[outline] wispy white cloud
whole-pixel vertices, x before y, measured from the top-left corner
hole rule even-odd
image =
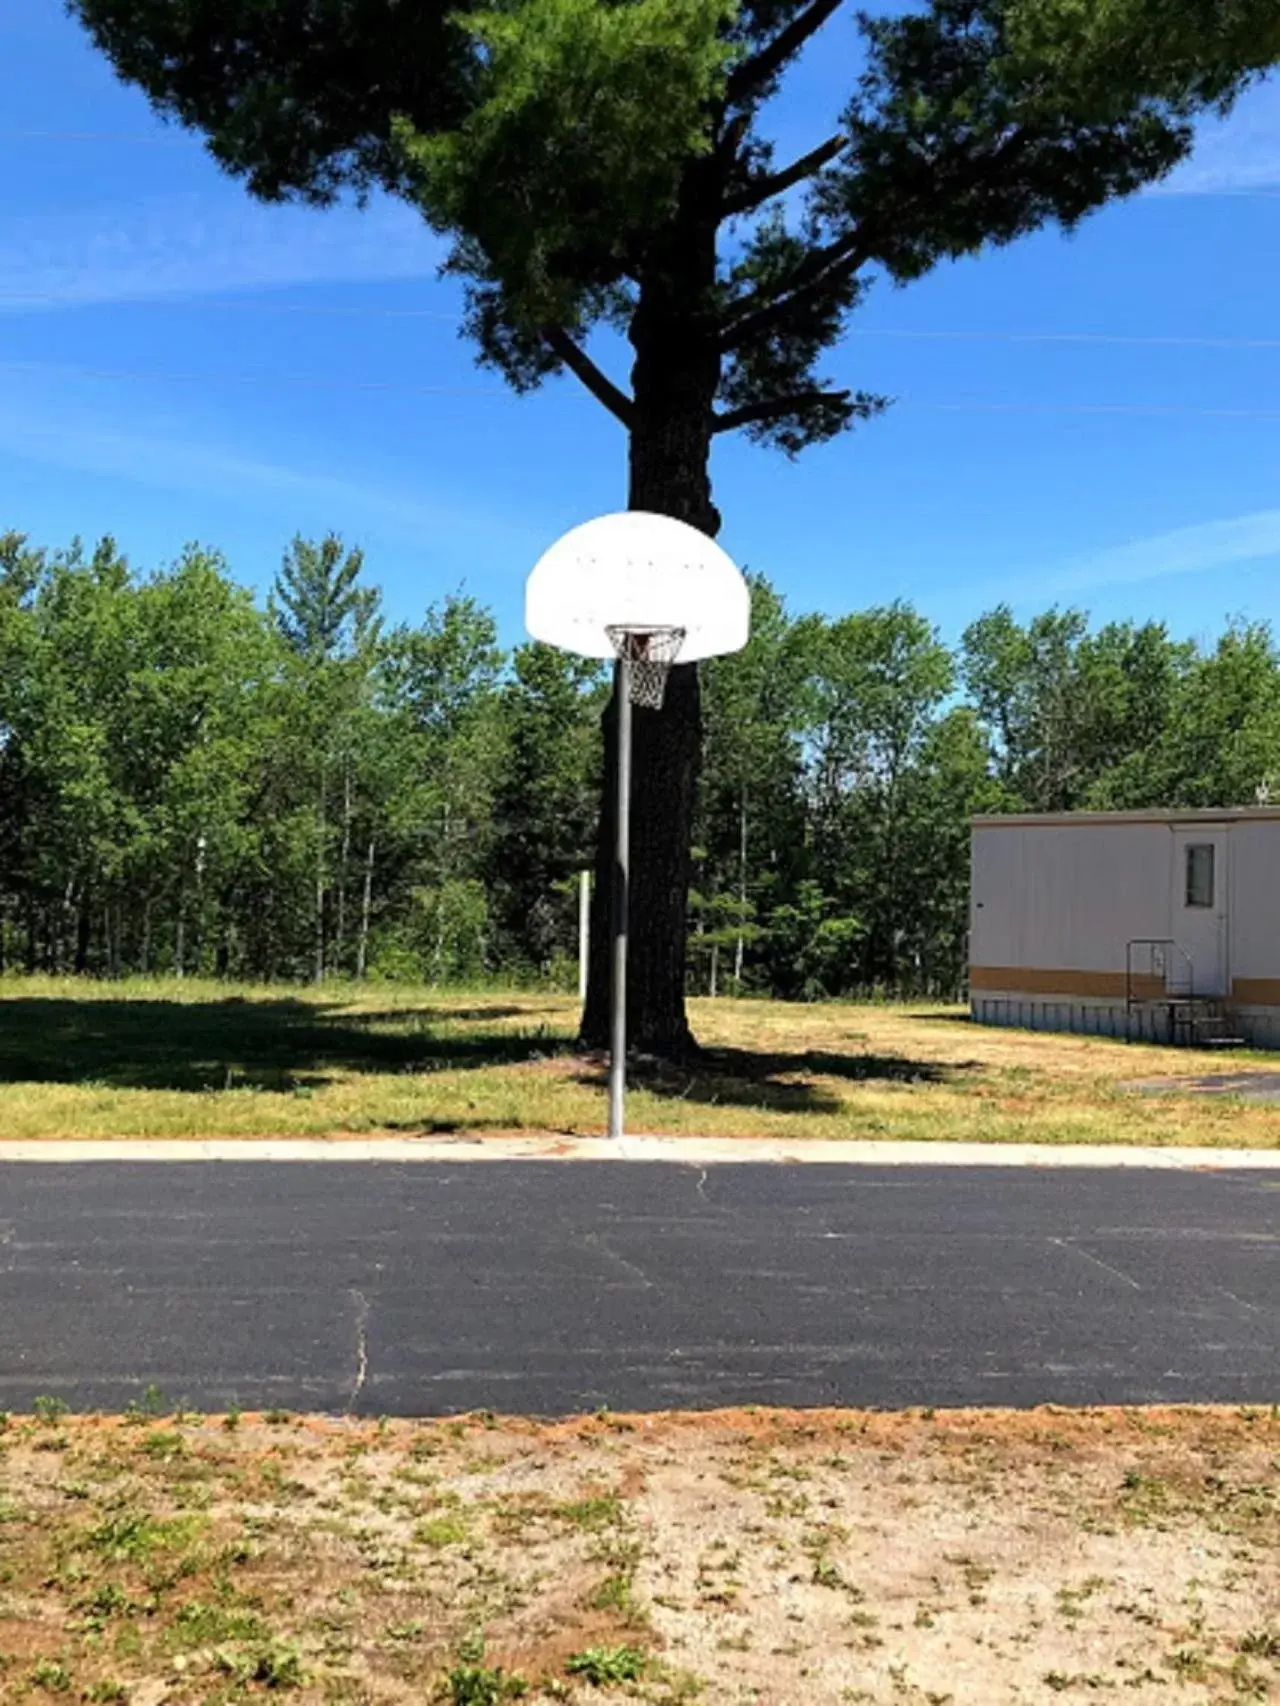
[[[1149,535],[1054,563],[1036,563],[1029,571],[995,575],[987,581],[962,575],[938,591],[935,602],[967,620],[974,610],[1003,601],[1019,609],[1039,609],[1059,601],[1074,601],[1085,595],[1193,575],[1229,571],[1280,557],[1280,509],[1267,509]]]
[[[0,220],[0,310],[190,297],[303,284],[434,277],[442,254],[441,246],[409,207],[383,200],[362,211],[349,206],[320,210],[289,206],[267,207],[241,196],[191,194]]]
[[[1268,509],[1153,535],[1074,559],[1058,573],[1036,578],[1036,596],[1058,597],[1085,591],[1159,580],[1180,575],[1200,573],[1280,556],[1280,509]]]
[[[17,460],[115,478],[129,485],[210,496],[250,509],[279,509],[288,529],[334,527],[353,533],[365,530],[437,553],[462,552],[525,561],[533,547],[528,527],[503,513],[491,500],[475,506],[443,494],[412,496],[388,486],[324,472],[301,469],[184,436],[180,422],[157,419],[139,428],[118,428],[65,400],[48,409],[30,394],[0,410],[0,450]]]
[[[1226,119],[1206,122],[1201,128],[1194,155],[1159,186],[1154,193],[1190,195],[1244,193],[1270,189],[1280,190],[1280,84],[1270,81],[1249,92]]]

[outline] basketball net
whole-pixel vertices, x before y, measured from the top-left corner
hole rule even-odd
[[[670,669],[677,659],[686,636],[684,627],[635,628],[609,625],[606,630],[618,657],[628,664],[629,696],[633,705],[659,710],[663,703]]]

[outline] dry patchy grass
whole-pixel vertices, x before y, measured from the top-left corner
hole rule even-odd
[[[42,1417],[11,1420],[0,1436],[0,1697],[32,1706],[118,1701],[133,1706],[232,1706],[271,1696],[313,1706],[494,1706],[501,1700],[786,1705],[857,1702],[886,1706],[997,1706],[1062,1698],[1223,1705],[1280,1696],[1280,1424],[1274,1411],[770,1412],[595,1418],[555,1424],[477,1416],[451,1422],[378,1424],[270,1417],[65,1418],[47,1406]]]
[[[11,1137],[241,1137],[513,1132],[599,1133],[604,1123],[604,1063],[573,1052],[577,1004],[556,994],[473,994],[396,986],[269,989],[175,982],[113,984],[0,979],[0,1134]],[[972,1026],[961,1009],[840,1003],[804,1006],[764,1001],[702,1001],[692,1002],[694,1025],[709,1054],[685,1069],[639,1065],[629,1111],[632,1129],[656,1133],[738,1136],[1276,1146],[1280,1139],[1280,1107],[1178,1093],[1138,1097],[1127,1088],[1132,1080],[1220,1069],[1221,1055]],[[1231,1071],[1274,1068],[1274,1056],[1232,1054]]]

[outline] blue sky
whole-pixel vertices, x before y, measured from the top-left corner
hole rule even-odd
[[[291,535],[336,529],[363,546],[393,616],[411,619],[459,584],[497,610],[505,640],[518,640],[524,574],[557,532],[624,499],[622,431],[566,378],[531,399],[510,398],[456,337],[455,290],[435,278],[441,251],[408,209],[389,202],[325,212],[259,206],[215,168],[195,139],[158,123],[139,94],[118,85],[56,0],[6,0],[0,23],[0,523],[54,544],[111,530],[139,565],[160,565],[192,538],[223,547],[240,579],[265,588]],[[797,461],[721,440],[714,467],[728,550],[783,588],[793,608],[840,612],[899,596],[912,600],[950,635],[1001,598],[1023,615],[1054,602],[1080,604],[1100,619],[1162,617],[1180,634],[1213,636],[1230,613],[1280,620],[1280,331],[1275,282],[1280,246],[1280,83],[1254,90],[1226,123],[1207,126],[1194,159],[1161,189],[1101,214],[1070,238],[1053,232],[938,272],[904,292],[878,287],[828,368],[834,378],[895,396],[887,416]],[[850,77],[838,34],[802,67],[778,119],[787,144],[818,140]]]

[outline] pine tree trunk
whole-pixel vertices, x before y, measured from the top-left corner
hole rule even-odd
[[[325,972],[325,942],[324,919],[325,887],[325,839],[327,831],[324,776],[322,771],[319,800],[314,885],[314,958],[313,977],[316,984],[323,983]]]
[[[343,814],[337,895],[336,934],[333,959],[336,970],[341,974],[345,955],[346,904],[346,893],[352,822],[352,781],[349,762],[344,756],[343,795]]]
[[[745,782],[741,788],[740,805],[739,872],[739,927],[735,945],[734,968],[735,994],[740,994],[744,965],[744,927],[746,919],[748,884],[748,796]]]
[[[76,976],[84,976],[88,973],[93,930],[93,918],[90,900],[87,891],[82,898],[76,921],[75,944],[73,967]]]
[[[365,865],[362,898],[360,928],[357,951],[356,974],[357,980],[363,981],[366,971],[370,919],[372,883],[374,870],[375,842],[372,836],[368,843]]]
[[[68,938],[73,934],[73,922],[76,912],[74,897],[74,878],[69,878],[63,894],[61,912],[57,932],[55,952],[55,967],[58,974],[63,975],[66,970],[66,950]]]
[[[634,708],[627,1025],[630,1042],[638,1051],[675,1058],[697,1049],[686,1019],[685,990],[691,841],[701,749],[701,705],[697,664],[678,665],[672,669],[662,710]],[[635,412],[629,443],[629,508],[671,515],[714,537],[721,521],[712,501],[709,468],[713,406],[720,362],[712,339],[689,331],[688,303],[714,275],[714,246],[694,232],[672,267],[681,275],[643,289],[630,334],[636,354],[632,377]],[[610,901],[613,891],[617,706],[612,698],[603,719],[605,753],[602,807],[596,853],[588,990],[581,1039],[587,1047],[606,1048],[609,1034]]]

